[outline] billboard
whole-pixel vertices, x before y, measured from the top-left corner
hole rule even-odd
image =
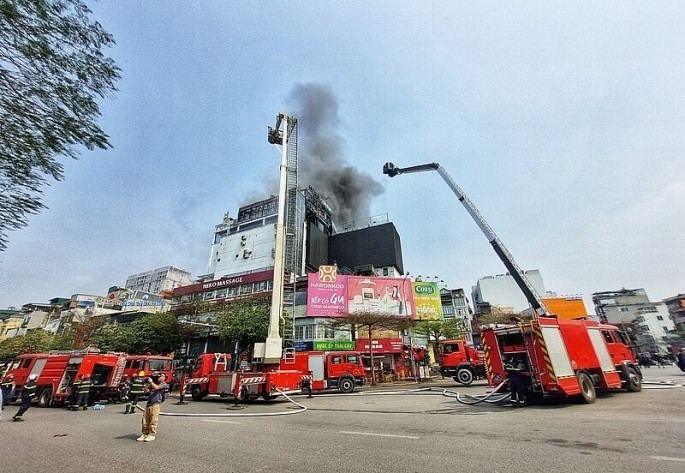
[[[411,317],[413,315],[414,303],[412,295],[411,281],[406,278],[400,279],[396,278],[357,276],[347,276],[347,301],[349,313],[362,312],[375,312],[394,315]]]
[[[307,303],[307,315],[317,317],[331,317],[340,316],[350,313],[369,312],[417,318],[417,312],[415,308],[416,293],[411,281],[406,278],[396,278],[338,275],[336,266],[321,266],[318,273],[309,273],[308,278]],[[431,290],[420,288],[417,293],[421,296],[421,318],[441,318],[442,313],[438,291],[431,286]],[[425,285],[431,283],[419,283]]]
[[[307,314],[310,316],[324,316],[333,317],[343,315],[347,310],[346,298],[347,284],[347,276],[338,274],[332,265],[327,267],[322,266],[318,273],[309,273],[308,278],[307,303]]]
[[[412,282],[412,288],[415,311],[415,319],[424,320],[443,320],[443,313],[438,284],[435,282],[418,282]]]

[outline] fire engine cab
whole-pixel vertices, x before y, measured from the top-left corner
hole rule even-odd
[[[467,343],[465,339],[458,340],[445,340],[440,343],[439,354],[438,360],[441,374],[447,377],[451,377],[457,382],[467,386],[471,384],[475,378],[484,378],[486,374],[483,354],[477,349]]]
[[[312,351],[285,353],[287,354],[281,362],[281,369],[285,370],[294,369],[304,373],[302,390],[317,391],[331,389],[336,389],[343,393],[352,393],[357,386],[362,387],[365,383],[365,368],[363,364],[361,354],[357,352],[338,351],[334,352]]]

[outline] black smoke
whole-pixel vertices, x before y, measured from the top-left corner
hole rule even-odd
[[[290,115],[298,119],[299,130],[298,139],[298,187],[312,186],[332,208],[334,222],[340,228],[342,224],[362,218],[369,217],[370,205],[374,197],[384,192],[384,187],[367,173],[358,170],[348,164],[343,151],[344,141],[339,132],[340,120],[338,114],[338,102],[330,86],[313,83],[295,85],[287,96],[287,102],[292,108]]]

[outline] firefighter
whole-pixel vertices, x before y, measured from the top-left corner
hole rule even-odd
[[[83,375],[81,375],[77,378],[75,377],[71,385],[70,392],[70,397],[68,407],[69,410],[76,410],[78,401],[78,388],[80,383],[83,379]]]
[[[11,397],[15,387],[14,378],[13,374],[9,374],[5,379],[0,385],[0,387],[2,394],[2,408],[4,411],[4,407],[10,403]]]
[[[127,403],[126,411],[125,413],[128,413],[128,402],[127,404],[129,393],[131,381],[128,375],[124,375],[120,384],[118,392],[118,401]]]
[[[522,359],[518,356],[512,356],[505,364],[505,370],[506,368],[509,383],[511,396],[511,403],[513,407],[520,407],[524,405],[525,399],[524,385],[522,372],[526,369]]]
[[[37,393],[37,384],[36,386],[37,374],[32,374],[28,376],[28,381],[23,385],[19,396],[21,400],[20,407],[16,414],[13,417],[13,421],[23,421],[22,415],[31,407],[32,401],[35,397]]]
[[[145,380],[145,371],[141,371],[136,375],[135,375],[131,382],[129,392],[129,400],[127,404],[125,413],[133,414],[136,410],[139,398],[144,392]]]
[[[78,407],[81,407],[83,411],[88,409],[88,405],[90,392],[93,384],[90,378],[90,374],[83,375],[83,379],[79,382],[77,390],[78,396]]]

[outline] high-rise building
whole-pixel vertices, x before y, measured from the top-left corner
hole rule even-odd
[[[496,307],[504,311],[509,311],[513,313],[520,313],[529,308],[529,303],[524,294],[512,276],[508,273],[499,275],[480,278],[472,289],[472,298],[474,306],[474,311],[477,315],[486,312],[490,309]],[[541,276],[539,270],[528,270],[523,273],[539,295],[544,298],[546,293],[544,284]]]
[[[171,293],[175,288],[187,285],[193,283],[191,273],[185,270],[178,269],[171,266],[164,267],[128,276],[124,287],[133,291],[139,291],[154,294],[162,294],[166,292]]]

